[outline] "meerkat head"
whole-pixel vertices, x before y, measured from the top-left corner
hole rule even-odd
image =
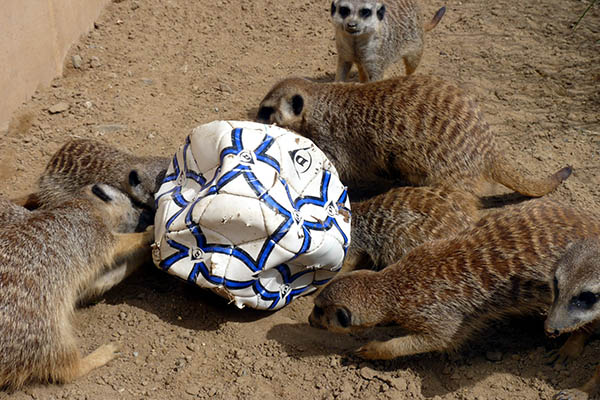
[[[600,241],[592,239],[584,239],[570,244],[565,253],[557,264],[553,281],[553,302],[545,322],[545,329],[548,334],[554,336],[575,330],[588,323],[600,317]]]
[[[370,327],[387,322],[385,318],[385,299],[380,302],[382,296],[378,296],[377,275],[376,271],[360,270],[348,274],[333,281],[321,291],[314,301],[315,305],[309,317],[309,324],[313,327],[329,330],[335,332],[348,332],[355,329]]]
[[[87,185],[83,190],[84,195],[92,204],[97,209],[107,225],[117,232],[133,232],[140,229],[139,226],[143,218],[141,209],[135,207],[128,196],[119,190],[109,185],[103,184]]]
[[[154,195],[158,190],[166,173],[169,163],[168,159],[161,160],[150,163],[145,163],[136,166],[130,171],[124,184],[125,190],[131,197],[136,205],[146,207],[151,211],[155,211],[155,206]]]
[[[260,104],[256,120],[262,123],[273,124],[298,130],[308,110],[309,104],[306,87],[309,83],[307,80],[299,78],[288,78],[276,84],[263,99]]]
[[[336,28],[348,35],[355,36],[370,34],[379,30],[379,27],[384,18],[386,11],[385,5],[380,2],[369,0],[334,0],[331,4],[331,12],[332,22]]]

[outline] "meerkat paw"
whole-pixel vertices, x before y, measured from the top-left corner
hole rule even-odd
[[[547,355],[547,364],[552,365],[556,364],[557,362],[564,365],[580,356],[583,352],[586,341],[590,335],[588,332],[580,330],[573,333],[567,340],[560,349],[551,351]]]
[[[362,346],[355,351],[354,354],[361,358],[365,359],[374,360],[380,360],[391,359],[395,357],[387,352],[386,343],[387,342],[373,341]]]
[[[85,375],[91,371],[106,364],[117,357],[120,350],[120,346],[116,343],[110,343],[101,346],[87,356],[81,360],[78,376],[82,376]]]
[[[578,389],[569,389],[567,390],[562,390],[553,396],[553,400],[587,400],[590,396],[585,392]]]

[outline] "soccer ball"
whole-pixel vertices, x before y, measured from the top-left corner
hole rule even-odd
[[[156,196],[155,239],[152,258],[160,269],[202,287],[209,288],[232,301],[239,307],[249,306],[254,308],[275,310],[284,306],[297,297],[312,292],[329,281],[340,269],[350,241],[350,205],[346,188],[340,181],[334,167],[324,154],[308,139],[276,126],[237,121],[215,121],[196,128],[177,152]]]

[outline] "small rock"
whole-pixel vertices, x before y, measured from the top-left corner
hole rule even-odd
[[[93,105],[94,104],[90,101],[86,101],[84,104],[84,106],[88,109],[90,109]]]
[[[52,114],[60,113],[66,111],[70,108],[70,105],[68,103],[64,102],[59,102],[48,109],[49,113]]]
[[[139,8],[139,6],[140,8],[139,3],[135,2],[133,2],[131,6],[131,10],[135,10]]]
[[[99,58],[96,56],[92,56],[90,59],[90,67],[95,68],[97,68],[101,66],[102,65],[100,62]]]
[[[125,320],[127,318],[127,314],[124,312],[120,312],[119,315],[119,319],[121,320]]]
[[[139,355],[139,354],[136,350],[134,353],[133,351],[133,356],[136,357],[140,356]]]
[[[83,60],[81,56],[76,54],[72,56],[72,66],[77,69],[81,69]]]
[[[154,84],[154,81],[152,79],[148,78],[141,78],[142,82],[148,85],[150,85]]]
[[[368,367],[364,367],[360,369],[360,374],[363,378],[367,380],[371,380],[375,378],[376,374],[375,371]]]
[[[200,387],[198,386],[192,386],[188,388],[184,391],[188,394],[194,396],[198,395],[198,394],[200,391]]]
[[[503,357],[503,355],[501,352],[497,351],[488,351],[485,356],[487,360],[495,362],[501,361]]]
[[[219,86],[218,90],[224,93],[228,93],[229,94],[233,93],[233,92],[232,88],[228,85],[224,83],[221,83]]]

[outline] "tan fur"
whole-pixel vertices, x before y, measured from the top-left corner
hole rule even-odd
[[[281,81],[262,100],[257,116],[258,122],[271,123],[292,129],[314,141],[334,163],[342,181],[353,191],[361,191],[367,188],[388,188],[394,184],[429,185],[459,185],[478,194],[481,181],[498,182],[526,196],[540,197],[554,189],[571,174],[571,167],[564,168],[556,173],[541,179],[532,179],[521,176],[503,155],[504,151],[497,141],[474,100],[464,91],[442,79],[431,76],[415,75],[365,84],[347,83],[315,83],[304,79],[292,78]]]
[[[142,233],[116,233],[117,230],[132,230],[136,225],[140,214],[124,194],[106,185],[86,186],[80,196],[50,210],[43,209],[24,213],[13,223],[0,228],[0,355],[0,386],[15,390],[30,381],[68,382],[113,359],[118,348],[113,344],[104,345],[83,359],[78,349],[72,325],[74,306],[81,296],[98,278],[108,266],[126,262],[148,248],[153,238],[152,229]],[[109,198],[101,199],[98,192],[104,193]]]
[[[478,221],[473,227],[453,237],[426,243],[412,250],[397,263],[379,271],[356,271],[334,280],[315,298],[315,307],[309,319],[312,326],[341,331],[389,324],[398,325],[408,335],[385,342],[370,342],[357,351],[361,357],[372,359],[386,359],[433,351],[446,351],[456,349],[491,321],[511,315],[524,315],[543,312],[549,307],[551,297],[549,287],[555,265],[570,241],[598,235],[600,231],[600,220],[581,211],[548,201],[537,200],[490,213]]]
[[[565,362],[577,357],[582,353],[586,341],[600,326],[600,240],[596,237],[588,239],[575,241],[569,247],[557,264],[554,273],[552,304],[545,323],[545,328],[548,334],[554,336],[569,332],[574,332],[556,354],[558,362]],[[573,398],[586,398],[600,392],[600,365],[590,380],[581,387],[562,391],[554,398],[562,399]]]
[[[68,142],[52,156],[43,174],[38,181],[39,191],[16,201],[27,208],[48,207],[63,203],[77,194],[82,187],[90,184],[99,183],[109,184],[127,193],[136,201],[154,209],[154,195],[168,167],[170,159],[162,157],[138,157],[101,142],[88,139],[75,139]],[[131,181],[130,174],[134,171],[140,182],[134,185]]]
[[[428,241],[453,236],[465,229],[471,227],[478,218],[481,207],[479,199],[471,194],[439,187],[400,187],[391,189],[385,193],[360,202],[352,202],[351,207],[352,212],[351,227],[351,243],[344,266],[344,271],[350,271],[358,266],[365,266],[370,259],[377,270],[396,262],[410,250]]]
[[[331,17],[335,30],[336,46],[338,54],[338,62],[336,74],[336,81],[346,81],[350,70],[353,64],[357,65],[360,82],[376,81],[382,79],[386,68],[390,65],[400,60],[404,62],[407,76],[411,74],[416,70],[422,56],[424,41],[424,30],[430,30],[434,28],[445,13],[445,7],[442,7],[428,24],[424,26],[421,8],[418,1],[410,0],[387,0],[383,2],[370,0],[334,0],[331,5]]]

